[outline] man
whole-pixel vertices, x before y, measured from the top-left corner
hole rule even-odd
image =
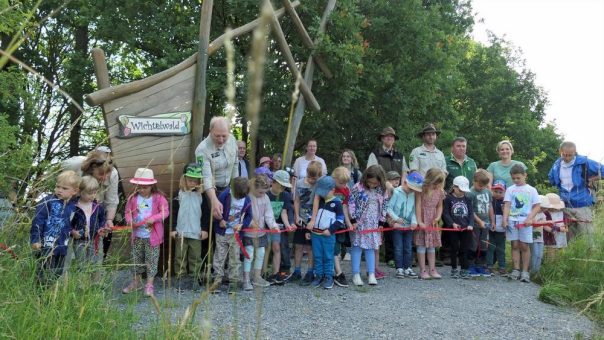
[[[367,161],[367,167],[378,164],[381,165],[385,172],[395,171],[404,177],[408,171],[408,168],[404,156],[394,148],[394,142],[399,139],[392,127],[385,127],[378,136],[378,140],[383,144],[371,152]]]
[[[209,134],[197,147],[195,151],[196,159],[198,163],[202,164],[203,182],[203,187],[206,197],[203,201],[205,208],[202,213],[202,227],[209,228],[209,218],[210,206],[212,215],[216,218],[221,218],[222,214],[222,205],[218,199],[218,194],[228,187],[232,178],[236,178],[239,174],[237,164],[238,149],[236,141],[230,132],[230,125],[228,121],[225,117],[213,117],[210,122],[210,130]]]
[[[245,158],[246,154],[246,144],[245,142],[240,140],[241,141],[237,141],[238,155],[238,169],[239,177],[243,177],[248,178],[249,176],[249,163],[247,159]]]
[[[440,133],[433,124],[427,124],[417,135],[418,138],[422,139],[423,143],[422,145],[414,149],[411,153],[409,166],[411,171],[418,171],[423,176],[425,176],[428,170],[435,167],[441,169],[446,175],[447,171],[446,163],[444,155],[435,145],[437,137]]]
[[[589,159],[585,156],[577,155],[576,146],[573,142],[565,141],[559,147],[560,158],[555,161],[548,175],[550,183],[558,188],[560,197],[564,202],[566,207],[564,210],[565,215],[574,220],[568,224],[572,233],[576,236],[582,234],[593,235],[593,214],[592,207],[595,203],[589,187],[601,178],[604,171],[604,165]]]
[[[468,179],[469,183],[473,183],[473,176],[477,169],[477,166],[474,160],[466,155],[467,145],[467,140],[463,137],[456,137],[453,141],[451,148],[451,155],[446,160],[446,169],[447,173],[445,188],[447,192],[451,189],[454,177],[463,176]]]

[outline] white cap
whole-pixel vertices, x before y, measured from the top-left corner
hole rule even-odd
[[[466,177],[462,176],[456,176],[453,181],[453,185],[458,187],[461,191],[466,192],[470,192],[469,184],[469,180]]]

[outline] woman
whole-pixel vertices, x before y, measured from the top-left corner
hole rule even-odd
[[[343,166],[347,168],[350,172],[351,176],[350,180],[348,184],[348,188],[351,189],[359,181],[362,176],[362,172],[359,169],[359,165],[356,157],[353,151],[349,149],[344,149],[340,155],[339,159],[340,163],[339,166]]]
[[[306,176],[306,170],[310,162],[317,161],[321,163],[322,167],[322,175],[327,175],[327,168],[324,160],[320,157],[316,156],[317,146],[317,141],[311,138],[307,143],[306,148],[306,152],[304,156],[299,157],[295,160],[293,168],[294,168],[295,175],[298,181],[303,180]]]
[[[507,188],[514,184],[511,178],[510,171],[511,167],[516,164],[520,164],[526,169],[527,169],[526,165],[519,161],[512,160],[512,156],[514,152],[512,144],[509,140],[501,140],[497,145],[496,149],[499,155],[500,160],[492,163],[488,166],[487,171],[492,175],[491,183],[496,180],[504,180]]]

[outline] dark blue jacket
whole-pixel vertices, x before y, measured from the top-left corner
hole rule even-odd
[[[223,214],[222,218],[226,221],[228,221],[231,205],[231,199],[230,188],[227,188],[219,195],[218,199],[222,203],[223,207]],[[251,222],[253,217],[252,212],[251,201],[248,195],[245,195],[244,206],[242,213],[244,215],[242,223],[242,229],[248,228]],[[214,220],[214,232],[220,235],[224,235],[226,229],[220,227],[220,221],[215,219]]]
[[[562,187],[560,177],[560,171],[562,158],[557,159],[551,169],[548,175],[550,183],[559,189],[560,197],[565,202],[566,207],[575,208],[590,206],[594,203],[593,198],[589,190],[587,180],[591,177],[600,175],[601,177],[604,172],[604,165],[589,159],[585,156],[576,155],[575,162],[572,168],[572,175],[573,187],[570,192]]]
[[[30,240],[31,244],[38,243],[42,243],[42,248],[52,249],[52,255],[66,255],[67,251],[67,246],[71,229],[71,221],[75,212],[77,200],[75,197],[68,202],[58,199],[54,194],[46,197],[37,205],[35,214],[30,231]]]
[[[334,198],[326,202],[324,198],[320,198],[319,207],[316,218],[315,226],[312,231],[316,233],[321,233],[328,228],[332,236],[339,229],[343,229],[344,225],[344,216],[342,202],[339,198],[335,197]]]
[[[86,226],[86,217],[84,211],[76,205],[74,216],[71,223],[72,229],[78,231],[83,240],[87,239],[92,240],[97,235],[99,230],[105,225],[106,219],[106,214],[104,209],[95,199],[92,203],[92,212],[90,220],[89,233],[88,235],[84,235]]]

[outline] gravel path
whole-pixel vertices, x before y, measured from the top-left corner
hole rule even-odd
[[[255,337],[258,330],[257,313],[261,313],[260,338],[273,339],[301,339],[338,338],[369,339],[373,338],[390,339],[476,338],[481,339],[571,339],[579,335],[591,337],[602,332],[594,323],[574,310],[561,308],[538,301],[539,285],[527,284],[501,277],[482,278],[467,280],[451,279],[446,276],[441,280],[423,281],[415,279],[399,279],[394,277],[394,270],[388,269],[388,277],[375,286],[341,288],[336,286],[332,289],[301,287],[296,284],[288,284],[250,292],[242,292],[235,297],[224,293],[211,295],[200,306],[196,315],[197,322],[211,329],[212,338],[231,338],[233,334],[246,339]],[[119,305],[136,302],[136,310],[141,316],[139,324],[133,327],[145,329],[147,324],[156,322],[157,316],[149,299],[143,298],[142,293],[126,296],[119,292],[129,278],[127,272],[120,272],[116,278],[114,297]],[[175,322],[183,316],[185,310],[199,294],[191,291],[177,292],[174,288],[168,291],[161,288],[161,280],[156,279],[156,296]],[[440,268],[441,274],[449,273],[449,268]]]

